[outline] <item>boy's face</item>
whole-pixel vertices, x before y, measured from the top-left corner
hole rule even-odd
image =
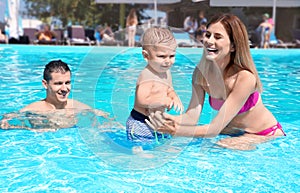
[[[143,49],[143,54],[144,58],[148,61],[148,65],[154,70],[159,73],[163,73],[170,69],[174,63],[175,61],[176,46],[156,46],[155,48],[153,47],[148,48],[150,49],[144,50]]]

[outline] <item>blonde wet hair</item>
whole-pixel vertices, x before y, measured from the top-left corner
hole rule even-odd
[[[158,47],[159,46],[163,46],[168,47],[172,49],[176,49],[177,45],[176,40],[173,34],[169,29],[161,27],[151,27],[145,31],[142,37],[141,42],[143,50],[145,50],[150,47],[154,48],[154,49]]]

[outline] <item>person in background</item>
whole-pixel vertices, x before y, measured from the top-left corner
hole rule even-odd
[[[193,72],[192,83],[192,96],[187,112],[178,116],[173,116],[166,113],[158,112],[150,114],[150,121],[146,120],[149,126],[159,132],[166,133],[170,133],[175,136],[206,137],[214,137],[222,132],[232,135],[217,142],[219,146],[228,148],[245,150],[254,149],[256,144],[264,142],[272,138],[285,135],[281,125],[263,103],[261,95],[262,89],[262,85],[260,79],[250,52],[248,37],[246,27],[237,16],[230,14],[215,15],[207,26],[207,30],[203,42],[204,46],[201,60]],[[218,112],[209,124],[201,125],[197,125],[200,115],[202,111],[206,94],[208,95],[209,103],[212,108]]]
[[[110,25],[106,24],[105,23],[105,27],[99,26],[98,26],[96,31],[94,35],[98,46],[99,45],[102,43],[107,44],[115,43],[116,41],[114,37],[114,33],[111,28]]]
[[[0,31],[0,43],[6,43],[7,45],[8,41],[8,37],[3,33],[2,32],[1,28]]]
[[[184,31],[188,32],[190,36],[191,39],[194,39],[195,37],[195,33],[198,28],[198,24],[196,19],[192,16],[188,16],[184,21]]]
[[[177,46],[176,41],[172,33],[169,29],[160,27],[147,28],[142,37],[142,54],[147,63],[147,65],[140,74],[136,84],[135,98],[134,107],[131,112],[126,124],[127,138],[131,141],[151,141],[151,140],[164,138],[164,136],[158,132],[156,132],[145,123],[145,119],[148,119],[148,115],[152,112],[157,111],[164,112],[166,108],[169,110],[172,108],[181,112],[183,111],[183,106],[173,87],[170,69],[175,61],[175,55]]]
[[[98,26],[95,31],[94,38],[95,36],[96,43],[99,47],[100,46],[102,39],[102,37],[101,32],[103,28],[101,27],[103,26]]]
[[[263,18],[263,22],[260,23],[258,29],[258,30],[260,33],[261,40],[260,45],[261,48],[269,48],[270,38],[273,28],[274,24],[273,20],[270,18],[268,13],[266,13],[261,17]]]
[[[202,10],[200,10],[198,16],[198,25],[199,27],[204,24],[206,25],[207,23],[207,18],[205,16],[205,12]]]
[[[43,26],[43,30],[42,30],[38,32],[37,32],[36,36],[40,43],[41,42],[49,42],[56,38],[56,34],[52,31],[51,32],[50,25],[46,24]]]
[[[128,16],[127,17],[126,21],[126,25],[128,36],[128,46],[130,47],[134,47],[135,45],[135,40],[136,30],[138,23],[137,14],[136,16],[136,11],[133,7],[130,11]]]
[[[103,43],[108,44],[115,43],[116,41],[114,37],[114,33],[111,27],[110,28],[110,24],[105,24],[105,26],[103,30],[101,31],[101,35]]]
[[[199,26],[196,31],[195,34],[195,38],[197,41],[202,43],[203,41],[204,36],[206,31],[207,20],[205,16],[205,12],[202,10],[200,10],[198,16],[198,26]]]
[[[111,37],[115,36],[114,35],[114,33],[112,29],[110,24],[106,23],[104,26],[104,28],[102,32],[102,34],[105,34]]]
[[[206,24],[208,23],[201,23],[201,24],[197,30],[195,34],[196,34],[196,40],[199,42],[203,43],[203,40],[205,36],[206,28]]]

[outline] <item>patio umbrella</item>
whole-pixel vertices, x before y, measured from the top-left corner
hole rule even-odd
[[[0,23],[4,23],[5,13],[6,4],[5,0],[0,0]]]
[[[154,8],[154,14],[155,24],[157,24],[157,4],[170,4],[179,2],[182,0],[95,0],[96,3],[109,3],[120,4],[124,3],[129,4],[137,3],[138,4],[152,4],[153,2]]]
[[[300,0],[237,0],[210,0],[210,6],[230,7],[273,7],[272,18],[275,24],[276,14],[276,7],[300,7]]]
[[[19,13],[19,10],[20,0],[7,0],[6,2],[5,19],[9,27],[8,30],[9,30],[8,32],[9,38],[12,38],[19,39],[19,36],[23,34],[23,31],[21,21],[22,23],[21,17]]]

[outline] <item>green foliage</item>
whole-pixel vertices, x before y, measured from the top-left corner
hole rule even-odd
[[[85,27],[89,27],[94,28],[98,25],[108,24],[112,26],[118,26],[119,22],[119,14],[120,4],[96,4],[94,0],[24,0],[25,2],[27,11],[26,15],[29,16],[35,17],[45,22],[49,21],[49,18],[54,17],[62,21],[65,27],[68,23],[84,25]],[[126,15],[129,11],[132,7],[136,7],[140,5],[132,5],[126,4]]]

